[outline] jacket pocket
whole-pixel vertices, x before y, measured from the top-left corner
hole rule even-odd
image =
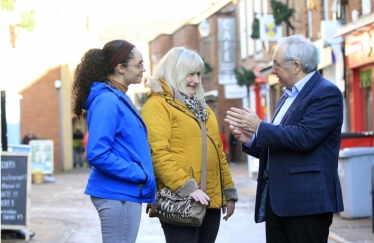
[[[148,180],[149,177],[148,174],[143,165],[141,162],[137,162],[137,163],[144,173],[146,177],[145,178],[141,183],[142,184],[146,184]]]
[[[294,166],[290,167],[290,174],[298,173],[309,172],[320,172],[321,170],[321,169],[320,165],[314,164],[310,164],[306,165]]]

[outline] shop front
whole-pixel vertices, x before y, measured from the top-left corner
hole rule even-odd
[[[347,76],[347,85],[349,108],[349,113],[350,131],[354,133],[373,131],[374,124],[373,119],[374,107],[373,102],[374,84],[373,86],[374,78],[374,20],[366,21],[364,19],[360,22],[358,21],[341,29],[338,34],[345,37],[345,53]]]

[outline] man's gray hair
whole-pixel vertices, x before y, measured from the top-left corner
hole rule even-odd
[[[311,41],[307,40],[304,36],[300,35],[291,35],[293,36],[284,37],[278,40],[276,44],[281,45],[285,44],[286,48],[284,52],[284,61],[300,61],[302,65],[303,72],[308,73],[312,72],[317,70],[318,66],[318,54],[317,49]]]

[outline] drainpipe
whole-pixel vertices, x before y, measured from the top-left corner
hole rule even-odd
[[[329,10],[328,5],[328,0],[324,0],[324,20],[329,20],[328,13]]]

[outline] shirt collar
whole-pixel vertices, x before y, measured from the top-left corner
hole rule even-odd
[[[291,90],[287,88],[284,89],[284,93],[288,96],[286,97],[292,97],[300,93],[302,89],[310,78],[313,76],[316,71],[312,71],[314,72],[309,73],[294,85]]]

